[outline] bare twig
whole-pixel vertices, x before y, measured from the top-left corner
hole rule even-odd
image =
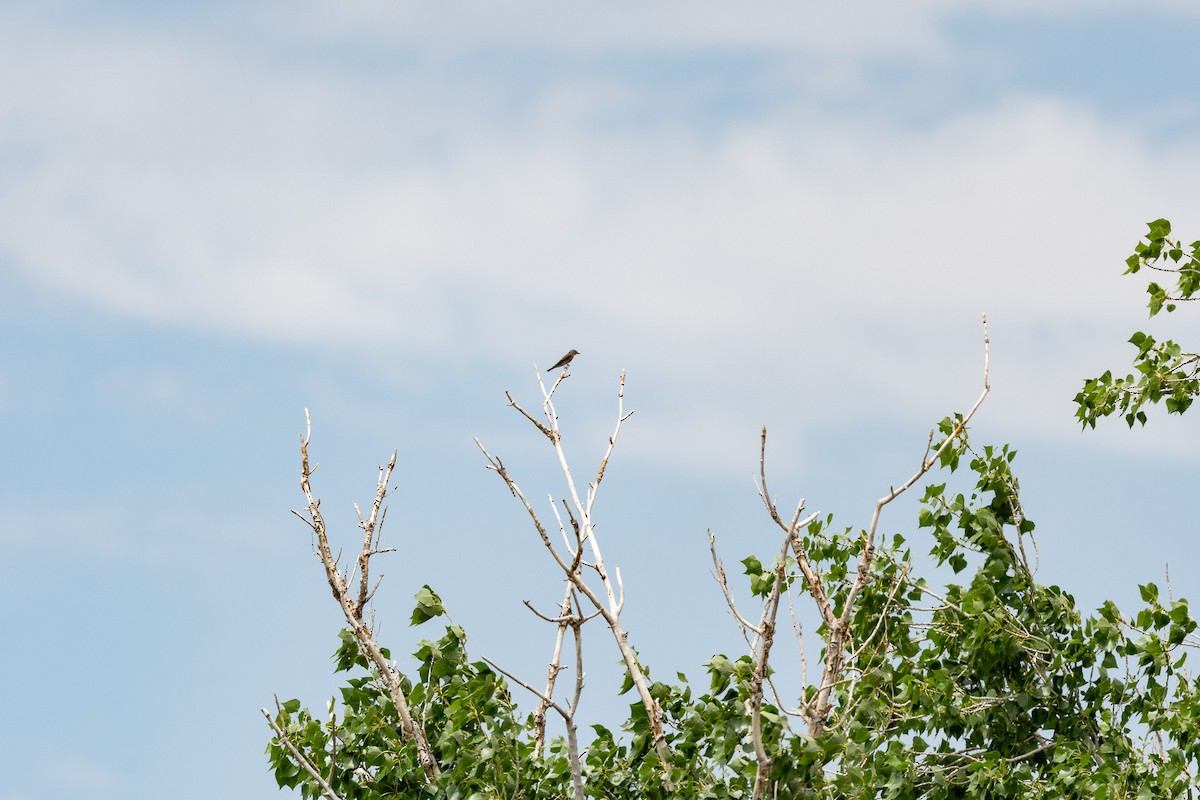
[[[723,593],[730,611],[741,627],[744,637],[746,631],[752,631],[756,637],[762,634],[760,629],[742,616],[736,607],[732,593],[728,586],[726,575],[722,563],[715,552],[715,536],[710,528],[708,534],[709,544],[715,572],[714,576]],[[749,640],[747,636],[748,645]]]

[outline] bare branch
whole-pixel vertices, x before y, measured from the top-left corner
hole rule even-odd
[[[789,534],[788,539],[810,595],[811,595],[824,622],[829,626],[833,623],[835,615],[827,594],[820,571],[810,560],[802,536],[796,535],[800,527],[805,527],[815,519],[817,514],[812,514],[801,523],[798,519],[804,508],[806,502],[801,499],[790,525],[783,521],[775,504],[771,501],[767,484],[765,469],[765,452],[768,429],[764,426],[761,433],[760,454],[760,496],[771,517],[779,527]]]
[[[523,604],[532,612],[537,616],[545,621],[553,624],[557,624],[565,619],[569,619],[573,617],[558,616],[552,617],[543,613],[538,610],[527,600],[522,600]],[[594,611],[581,617],[581,621],[585,623],[601,615],[599,611]]]
[[[762,634],[756,667],[751,683],[750,692],[751,714],[751,730],[757,761],[756,775],[753,793],[754,800],[761,800],[768,782],[774,761],[767,755],[761,727],[761,711],[763,695],[763,683],[767,673],[770,652],[773,642],[780,595],[786,571],[786,557],[791,538],[795,533],[797,518],[804,504],[802,503],[783,543],[776,570],[773,587],[764,606],[761,627]]]
[[[308,515],[307,521],[315,536],[318,554],[323,565],[330,588],[355,636],[361,650],[374,665],[379,678],[387,689],[400,718],[402,736],[416,745],[418,757],[429,782],[437,780],[441,773],[425,733],[414,721],[403,690],[402,678],[383,655],[369,627],[362,620],[363,601],[370,594],[360,592],[359,601],[353,599],[345,577],[339,569],[330,548],[325,521],[319,509],[319,500],[314,496],[311,481],[314,470],[310,465],[308,447],[311,440],[311,418],[306,408],[306,433],[301,442],[301,458],[302,464],[301,489],[307,501]],[[386,485],[397,457],[394,453],[388,468],[382,472],[368,525],[373,530],[386,490]],[[364,552],[359,562],[364,578],[372,537],[369,533],[365,541]]]
[[[633,415],[633,410],[626,415],[623,411],[623,401],[625,381],[625,371],[620,373],[618,396],[618,417],[614,432],[608,439],[608,446],[598,468],[595,480],[588,494],[587,511],[589,515],[594,505],[599,488],[604,476],[622,424],[626,420]]]
[[[762,631],[739,613],[736,607],[732,592],[728,586],[726,574],[715,550],[715,536],[710,528],[707,533],[715,572],[714,577],[721,589],[732,614],[742,628],[744,636],[747,630],[751,631],[757,636],[761,635]]]
[[[270,714],[266,708],[260,708],[261,712],[281,743],[286,747],[296,761],[317,783],[321,788],[323,794],[330,800],[344,800],[341,796],[336,793],[330,785],[321,775],[313,763],[303,755]],[[282,714],[282,709],[277,696],[275,698],[277,708]]]
[[[510,393],[506,390],[505,395],[508,401],[509,406],[515,409],[536,427],[553,442],[555,436],[551,429],[546,426],[530,414],[513,399]]]
[[[577,526],[579,547],[570,566],[554,549],[547,533],[528,501],[500,462],[489,455],[476,438],[477,444],[488,460],[490,468],[496,471],[526,508],[545,546],[571,583],[603,617],[623,658],[650,721],[656,750],[665,772],[670,772],[671,754],[663,729],[664,712],[651,695],[642,669],[628,641],[628,635],[620,626],[619,619],[624,603],[623,583],[619,569],[615,570],[615,584],[607,569],[593,525],[592,514],[600,485],[608,465],[623,422],[630,417],[623,409],[625,372],[620,373],[617,421],[598,471],[596,480],[583,499],[573,478],[564,448],[552,395],[565,376],[565,372],[548,392],[538,372],[538,380],[543,392],[545,423],[536,420],[509,397],[510,404],[546,435],[555,450],[571,501],[568,511],[573,507],[572,526]],[[590,587],[579,570],[581,549],[584,542],[590,547],[592,558],[590,566],[599,578],[604,598]],[[673,788],[668,779],[666,785]]]
[[[489,468],[493,470],[503,479],[510,490],[522,503],[530,517],[543,543],[561,569],[570,576],[574,572],[556,551],[544,526],[541,522],[535,510],[499,459],[492,456],[476,436],[474,441],[489,462]]]
[[[560,614],[556,622],[556,638],[552,656],[548,668],[547,683],[543,698],[534,713],[535,727],[535,758],[540,756],[544,744],[545,730],[545,712],[553,696],[558,674],[564,667],[560,662],[566,631],[573,618],[571,603],[573,586],[569,582],[560,605]]]
[[[572,625],[576,665],[576,680],[573,695],[569,705],[572,715],[577,710],[584,684],[585,675],[583,667],[581,629],[583,624],[596,615],[584,617],[576,617],[576,621]],[[575,608],[579,608],[579,600],[577,594],[572,590],[572,601]]]
[[[480,658],[498,672],[526,689],[547,704],[547,707],[553,709],[557,712],[565,719],[570,719],[570,714],[567,710],[540,691],[528,683],[507,670],[501,667],[485,655]]]

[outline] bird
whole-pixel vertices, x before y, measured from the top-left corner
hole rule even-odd
[[[579,351],[572,349],[547,370],[550,371],[560,368],[567,368],[575,356],[579,355]]]

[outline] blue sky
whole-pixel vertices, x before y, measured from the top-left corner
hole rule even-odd
[[[1119,274],[1146,221],[1167,215],[1186,239],[1200,238],[1200,101],[1190,57],[1200,18],[1190,3],[975,3],[929,0],[906,4],[858,2],[817,10],[779,1],[735,8],[709,2],[638,4],[5,3],[0,9],[0,539],[10,566],[0,597],[10,720],[0,736],[8,764],[0,800],[122,797],[277,796],[261,752],[269,735],[257,710],[277,692],[319,709],[337,684],[328,673],[339,619],[299,521],[297,442],[310,407],[323,510],[353,548],[353,503],[370,500],[377,466],[400,449],[388,542],[398,547],[378,599],[383,641],[402,654],[434,629],[408,630],[410,595],[430,582],[471,635],[471,649],[536,680],[553,641],[519,601],[553,604],[560,586],[516,506],[472,445],[476,435],[508,462],[531,497],[561,492],[551,457],[504,404],[503,390],[533,402],[532,363],[545,367],[572,346],[582,351],[559,403],[577,473],[590,472],[611,428],[618,372],[628,369],[626,424],[599,509],[606,555],[625,575],[631,636],[657,676],[681,670],[700,682],[704,660],[739,643],[708,572],[704,530],[714,528],[727,563],[777,547],[752,485],[760,425],[770,427],[773,491],[855,526],[867,522],[873,500],[912,471],[933,421],[970,405],[980,388],[982,312],[991,322],[993,391],[977,419],[976,439],[1015,445],[1028,513],[1037,523],[1042,579],[1070,589],[1086,608],[1111,597],[1127,605],[1170,562],[1175,593],[1200,597],[1195,529],[1199,418],[1155,418],[1145,431],[1077,431],[1069,401],[1084,376],[1129,363],[1125,338],[1137,327],[1200,340],[1195,317],[1146,323],[1140,283]],[[590,719],[613,724],[628,700],[612,701],[616,652],[596,630],[588,641]],[[885,528],[911,533],[912,504],[889,510]]]

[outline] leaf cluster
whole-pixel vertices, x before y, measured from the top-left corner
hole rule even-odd
[[[1169,414],[1183,414],[1200,392],[1200,354],[1187,351],[1172,340],[1158,341],[1154,336],[1138,330],[1128,340],[1137,350],[1133,364],[1134,371],[1121,378],[1108,369],[1099,377],[1088,379],[1074,399],[1077,406],[1076,416],[1084,427],[1095,427],[1096,420],[1119,412],[1131,428],[1136,422],[1144,425],[1147,419],[1143,406],[1162,403]],[[1149,231],[1127,259],[1125,274],[1135,274],[1144,269],[1165,274],[1174,285],[1169,287],[1152,280],[1147,287],[1149,314],[1151,319],[1163,311],[1173,313],[1180,303],[1195,300],[1200,287],[1200,240],[1185,245],[1171,237],[1171,223],[1163,218],[1147,223]]]

